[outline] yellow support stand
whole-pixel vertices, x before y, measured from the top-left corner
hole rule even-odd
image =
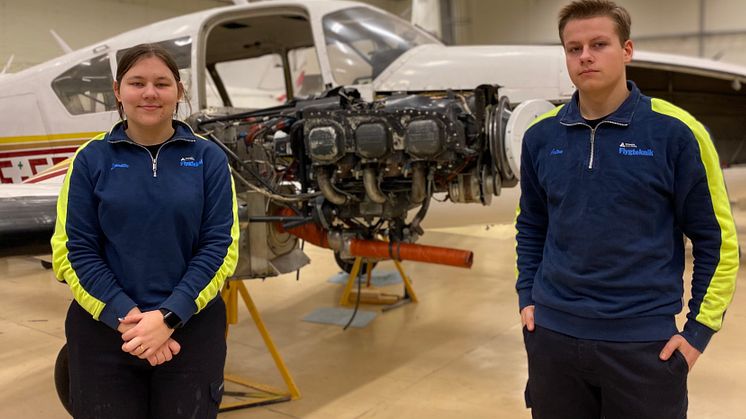
[[[225,373],[225,380],[252,389],[252,392],[239,392],[225,393],[232,396],[245,397],[250,400],[230,403],[223,401],[220,407],[220,412],[299,399],[301,395],[287,368],[269,334],[248,292],[243,280],[230,280],[225,282],[221,294],[226,306],[227,324],[225,334],[227,340],[229,326],[238,322],[238,296],[240,295],[264,341],[265,345],[270,353],[287,387],[287,390],[281,390],[270,386],[249,381],[241,377]]]
[[[364,261],[362,257],[356,257],[343,293],[340,300],[340,305],[345,306],[351,305],[350,298],[353,286],[358,277]],[[417,303],[418,299],[414,291],[411,281],[405,273],[400,262],[396,260],[393,260],[394,264],[400,275],[404,284],[404,296],[402,297],[405,302]],[[367,269],[366,288],[370,288],[373,266],[373,261],[365,261],[367,264]],[[400,305],[401,301],[399,303],[391,304],[390,309]]]

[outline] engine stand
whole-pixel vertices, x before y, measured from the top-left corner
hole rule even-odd
[[[391,303],[383,298],[377,298],[367,301],[360,302],[375,304],[385,304],[382,310],[385,312],[409,303],[417,303],[418,300],[413,288],[411,281],[405,273],[399,261],[392,259],[401,277],[404,284],[404,292],[403,296],[397,298],[398,301]],[[372,290],[371,283],[372,272],[375,264],[371,261],[364,261],[362,257],[356,257],[343,293],[340,300],[340,305],[345,306],[351,305],[350,301],[352,294],[353,286],[359,275],[363,263],[367,263],[367,275],[365,289]],[[379,294],[378,295],[388,296],[386,294]],[[361,297],[364,295],[361,289]]]
[[[246,398],[250,400],[229,403],[222,401],[219,411],[221,412],[299,399],[301,395],[286,366],[270,336],[253,302],[243,281],[239,279],[227,280],[220,294],[226,304],[226,312],[227,322],[225,334],[227,340],[229,326],[238,323],[238,296],[240,295],[252,318],[287,387],[287,390],[281,390],[264,384],[254,383],[236,375],[225,374],[225,380],[254,390],[250,392],[225,392],[224,395]]]

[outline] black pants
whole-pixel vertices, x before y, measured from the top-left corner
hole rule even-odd
[[[71,403],[75,419],[113,419],[120,418],[124,419],[215,418],[223,392],[223,374],[226,354],[225,331],[226,319],[224,302],[218,297],[210,306],[191,318],[184,327],[175,331],[172,336],[181,346],[181,352],[168,362],[153,368],[146,360],[142,360],[121,350],[122,343],[121,334],[95,319],[74,301],[70,306],[65,324],[69,358]]]
[[[523,329],[525,344],[528,356],[529,378],[526,390],[526,403],[532,410],[532,418],[540,419],[685,419],[687,410],[687,383],[688,365],[683,355],[677,350],[668,361],[660,361],[659,354],[667,341],[624,343],[578,339],[537,326],[533,333]]]

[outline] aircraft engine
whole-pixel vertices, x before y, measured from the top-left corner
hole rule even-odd
[[[194,116],[191,121],[197,132],[206,133],[231,155],[238,191],[247,191],[262,202],[247,205],[261,210],[249,213],[249,222],[280,223],[273,235],[290,233],[311,241],[306,224],[314,224],[325,237],[320,243],[335,250],[343,261],[356,255],[350,251],[352,240],[383,241],[387,243],[414,243],[423,232],[419,224],[426,215],[430,201],[438,196],[456,203],[476,203],[488,205],[504,186],[513,186],[516,182],[515,170],[517,155],[505,146],[505,127],[511,115],[506,99],[499,100],[494,86],[482,86],[468,93],[411,94],[393,95],[371,101],[363,101],[355,90],[341,88],[328,92],[325,97],[302,101],[267,110],[226,115],[202,114]]]

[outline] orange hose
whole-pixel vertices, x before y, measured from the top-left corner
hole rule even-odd
[[[326,231],[318,225],[314,223],[309,223],[294,227],[286,230],[280,222],[275,223],[277,230],[281,233],[290,233],[304,240],[320,247],[331,248],[328,242],[328,235]],[[277,213],[277,215],[284,216],[291,216],[296,215],[290,208],[281,208]]]
[[[351,239],[349,250],[352,256],[359,256],[385,259],[406,260],[447,265],[465,268],[471,268],[473,261],[473,252],[464,250],[432,246],[418,244],[394,242],[387,242],[375,240],[367,240]]]
[[[288,229],[288,232],[304,240],[320,247],[331,248],[328,241],[328,235],[326,231],[315,223],[309,223]]]
[[[467,268],[471,268],[473,261],[473,252],[464,250],[416,244],[395,242],[388,242],[377,240],[371,240],[351,239],[349,249],[351,256],[356,256],[383,259],[408,260],[428,263],[432,263]],[[285,230],[280,223],[276,223],[279,232],[288,232],[308,242],[321,247],[330,248],[327,231],[315,223],[309,223]],[[280,211],[280,215],[293,215],[292,211],[285,208]]]

